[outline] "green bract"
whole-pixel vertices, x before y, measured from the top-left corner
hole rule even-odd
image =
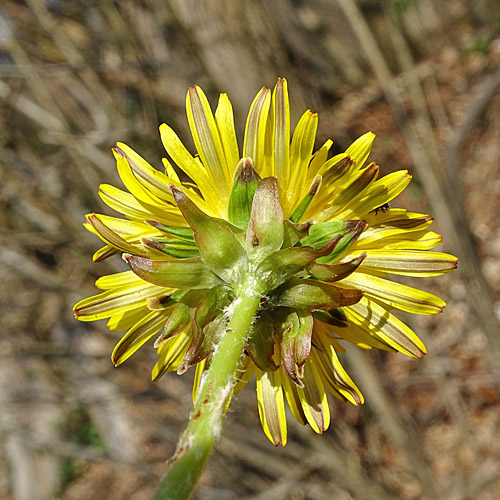
[[[241,228],[246,229],[251,218],[252,201],[256,190],[261,178],[254,169],[251,158],[244,158],[239,162],[234,175],[234,180],[228,204],[228,221]]]

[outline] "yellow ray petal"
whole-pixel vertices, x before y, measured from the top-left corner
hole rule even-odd
[[[319,353],[311,353],[311,360],[315,359],[314,360],[317,367],[318,372],[323,382],[326,391],[327,391],[334,397],[342,401],[347,401],[348,399],[341,393],[335,385],[331,376],[332,375],[327,374],[325,366],[323,364],[323,358],[326,366],[332,363],[324,356],[324,354],[322,358]],[[350,399],[349,400],[352,403]]]
[[[404,311],[416,314],[434,314],[441,313],[446,304],[442,299],[430,293],[408,286],[372,275],[367,273],[356,271],[340,282],[338,286],[342,287],[355,288],[363,291],[364,295],[385,303],[390,307],[397,308]]]
[[[193,157],[187,150],[173,130],[166,124],[160,125],[160,133],[163,144],[167,152],[178,167],[186,173],[194,182],[199,188],[204,198],[212,203],[212,212],[208,215],[214,215],[223,216],[224,214],[222,201],[217,197],[218,189],[213,176],[198,159]]]
[[[183,359],[189,346],[191,339],[191,335],[185,332],[182,332],[176,336],[167,340],[161,344],[157,351],[160,357],[159,359],[153,368],[152,373],[152,380],[154,381],[158,380],[161,376],[167,372],[177,370]]]
[[[144,281],[131,271],[127,271],[103,276],[96,280],[95,284],[99,289],[104,290],[108,290],[128,285],[134,284],[144,283]]]
[[[442,241],[442,237],[438,234],[432,231],[425,230],[419,231],[406,231],[395,228],[390,229],[378,228],[376,232],[368,228],[358,239],[351,248],[351,252],[362,251],[367,251],[380,249],[423,250],[429,250],[439,245]]]
[[[181,182],[179,178],[177,173],[171,164],[166,158],[162,158],[162,163],[165,169],[165,173],[166,175],[176,187],[177,187],[181,186]]]
[[[311,220],[316,221],[318,217],[318,214],[322,212],[327,206],[330,201],[334,199],[336,192],[338,192],[338,188],[334,185],[329,186],[325,186],[323,182],[324,178],[322,178],[322,182],[320,188],[310,204],[302,218],[302,220]]]
[[[307,110],[302,116],[297,125],[294,132],[290,149],[290,177],[287,187],[286,192],[281,192],[281,202],[285,218],[292,210],[292,209],[299,200],[302,192],[307,188],[308,168],[312,158],[312,153],[316,136],[318,121],[318,115]]]
[[[257,394],[259,414],[263,429],[267,437],[277,446],[285,446],[287,439],[287,432],[283,393],[280,374],[280,370],[276,370],[272,372],[267,372],[257,369]]]
[[[373,348],[384,350],[394,351],[395,349],[387,344],[385,341],[371,334],[371,332],[361,328],[358,325],[351,322],[345,327],[338,327],[333,325],[329,325],[315,319],[315,330],[327,331],[326,334],[335,335],[334,340],[345,340],[363,349],[369,350]],[[337,350],[341,351],[338,346],[334,346]]]
[[[383,211],[381,210],[375,210],[367,214],[364,218],[371,227],[383,227],[390,226],[397,227],[401,229],[416,230],[417,228],[422,229],[428,227],[433,222],[433,218],[428,215],[419,213],[409,212],[405,209],[392,207],[388,210]]]
[[[202,162],[213,177],[218,190],[219,195],[223,197],[223,201],[227,202],[232,177],[227,166],[225,157],[218,129],[208,101],[204,93],[199,86],[189,88],[186,99],[186,109],[189,124],[195,145]]]
[[[371,131],[364,134],[351,144],[345,152],[353,161],[352,170],[359,169],[363,166],[367,159],[371,151],[372,146],[375,138],[375,134]]]
[[[99,218],[102,223],[110,229],[123,237],[128,235],[135,236],[142,235],[155,236],[163,234],[160,231],[151,226],[142,222],[132,221],[104,215],[99,213]],[[86,221],[83,226],[88,230],[94,234],[98,234],[94,227]],[[93,214],[86,214],[86,218]]]
[[[170,126],[164,123],[159,126],[161,139],[165,149],[176,165],[188,175],[197,185],[201,185],[205,182],[211,180],[204,165],[197,159],[191,155],[177,135]]]
[[[425,230],[432,224],[433,220],[431,216],[422,216],[419,214],[409,214],[404,213],[399,216],[392,217],[392,212],[405,212],[407,211],[396,209],[392,209],[385,214],[380,214],[380,220],[373,222],[372,214],[367,214],[363,219],[367,221],[368,226],[358,239],[355,246],[362,245],[366,250],[372,242],[375,248],[381,248],[380,241],[386,238],[395,237],[399,240],[404,240],[411,233]],[[389,215],[390,219],[385,217]]]
[[[110,245],[105,245],[95,252],[92,257],[92,261],[97,263],[102,261],[112,256],[120,253],[120,251],[116,248]]]
[[[273,174],[278,178],[278,186],[280,194],[286,193],[290,182],[290,114],[288,92],[286,79],[279,78],[277,83],[273,92],[272,104],[273,118],[273,167]]]
[[[342,346],[339,341],[342,337],[337,335],[335,331],[333,331],[333,326],[315,318],[314,320],[313,335],[312,341],[314,345],[318,348],[322,348],[323,344],[322,342],[317,342],[318,338],[323,339],[323,341],[332,346],[337,352],[345,353],[345,350]],[[345,327],[337,327],[341,330],[345,330]]]
[[[367,297],[363,297],[357,304],[343,308],[349,321],[367,331],[369,334],[379,338],[384,342],[396,350],[401,352],[409,356],[421,358],[426,352],[426,348],[422,342],[410,328],[380,305]]]
[[[333,198],[326,209],[323,210],[322,214],[322,218],[326,220],[337,219],[336,214],[355,205],[359,199],[364,197],[368,189],[375,181],[378,175],[379,168],[376,164],[372,164],[358,173],[351,176],[352,181],[341,189],[338,192]]]
[[[135,254],[140,254],[142,251],[144,255],[146,254],[151,258],[161,259],[166,257],[164,253],[152,248],[146,247],[142,242],[142,237],[150,237],[158,234],[150,231],[146,231],[133,234],[122,234],[121,236],[116,231],[112,231],[133,248]],[[119,248],[113,245],[108,244],[95,252],[93,256],[93,262],[100,262],[113,255],[120,253],[122,247]],[[83,226],[92,233],[97,235],[102,239],[101,235],[95,229],[93,225],[86,221]],[[98,218],[103,218],[100,214]]]
[[[454,256],[446,253],[411,250],[382,250],[369,250],[366,257],[359,268],[359,272],[382,272],[400,275],[425,277],[442,275],[456,268],[458,259]]]
[[[256,366],[255,365],[249,356],[245,356],[241,364],[236,373],[236,384],[232,394],[237,395],[246,385],[252,378],[255,374],[256,370]]]
[[[99,218],[96,214],[90,214],[86,219],[88,223],[92,226],[96,233],[104,242],[120,251],[135,254],[144,255],[144,251],[141,248],[134,246],[106,226]]]
[[[362,168],[370,153],[375,136],[372,132],[367,132],[352,143],[346,151],[335,156],[329,160],[319,169],[319,174],[325,176],[325,187],[334,182],[340,188],[350,181],[354,173]],[[340,161],[346,159],[350,161],[342,161]],[[342,165],[342,169],[338,168]]]
[[[314,341],[321,347],[318,349],[314,348],[311,354],[316,365],[318,366],[321,377],[327,389],[333,394],[337,392],[350,402],[355,405],[363,404],[364,400],[363,396],[360,391],[349,376],[341,364],[333,344],[331,341],[332,337],[321,332],[314,331],[315,337]]]
[[[371,184],[369,188],[364,191],[364,196],[342,211],[334,215],[340,220],[345,220],[353,218],[361,218],[378,207],[390,201],[400,194],[407,186],[411,180],[411,177],[406,170],[394,172],[385,176]]]
[[[321,165],[318,171],[318,174],[327,177],[327,180],[330,177],[337,181],[339,178],[343,177],[348,170],[342,169],[339,174],[338,168],[341,161],[348,157],[347,153],[343,152],[336,155],[329,159]],[[350,159],[348,166],[354,164],[354,160]],[[347,165],[344,161],[342,165]]]
[[[332,140],[328,139],[323,145],[320,149],[315,152],[308,169],[308,175],[309,179],[313,179],[318,173],[327,160],[328,156],[328,152],[333,144]]]
[[[205,358],[196,365],[195,377],[194,378],[192,392],[192,396],[193,402],[195,401],[197,396],[201,380],[201,378],[207,366],[207,358]]]
[[[330,415],[328,403],[324,386],[317,368],[314,363],[309,358],[305,365],[303,378],[304,388],[297,387],[297,391],[300,399],[303,411],[310,426],[317,433],[322,433],[329,427],[330,421]]]
[[[289,406],[292,413],[297,421],[303,425],[306,425],[307,421],[306,417],[302,408],[300,398],[297,392],[297,387],[294,382],[292,382],[286,374],[282,372],[281,377],[283,389]]]
[[[146,342],[164,326],[168,318],[169,310],[163,311],[153,311],[146,315],[127,332],[116,345],[113,351],[111,358],[115,366],[119,366],[140,348]]]
[[[268,119],[271,103],[271,94],[270,90],[264,87],[259,92],[252,102],[247,118],[244,138],[243,157],[248,157],[252,158],[255,167],[262,177],[271,176],[271,171],[267,168],[265,159],[266,135],[266,129],[268,125]]]
[[[173,207],[171,212],[166,211],[139,201],[132,195],[120,189],[110,185],[102,184],[99,188],[99,196],[108,206],[129,218],[136,221],[142,221],[152,218],[168,225],[188,225],[178,211]]]
[[[141,307],[132,309],[132,310],[123,312],[119,314],[116,314],[110,317],[106,325],[111,331],[122,331],[126,330],[130,328],[139,321],[139,320],[150,312],[147,306],[143,306]]]
[[[173,197],[168,185],[172,182],[166,175],[152,167],[149,163],[133,150],[125,144],[118,142],[113,152],[117,160],[124,159],[129,165],[134,175],[140,184],[159,199],[173,202]]]
[[[399,250],[430,250],[434,248],[442,242],[442,236],[432,231],[417,231],[419,232],[410,233],[405,239],[394,237],[385,239],[381,248]]]
[[[329,160],[320,168],[319,173],[322,177],[322,182],[321,187],[308,208],[305,218],[312,218],[315,220],[317,217],[317,213],[321,213],[335,198],[345,185],[352,181],[352,175],[346,176],[347,172],[351,172],[354,162],[344,153],[335,156]],[[355,170],[351,173],[355,174]]]
[[[134,173],[127,158],[117,156],[117,169],[120,177],[127,190],[136,198],[144,203],[170,211],[171,208],[173,212],[178,212],[178,210],[173,203],[173,195],[168,196],[170,203],[166,203],[167,195],[166,193],[163,194],[163,198],[158,197],[151,191],[150,187],[141,183]]]
[[[146,306],[148,298],[164,295],[174,290],[147,283],[141,280],[140,282],[134,282],[119,288],[108,290],[100,294],[86,298],[79,302],[74,307],[75,317],[82,321],[92,321],[109,317],[136,308]]]
[[[215,119],[220,136],[225,156],[229,181],[232,180],[234,171],[240,159],[234,124],[233,108],[227,94],[222,93],[219,98],[219,102],[215,114]]]

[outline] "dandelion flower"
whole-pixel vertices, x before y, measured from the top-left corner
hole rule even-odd
[[[266,435],[276,445],[286,445],[285,400],[297,420],[320,433],[329,427],[330,415],[326,393],[359,405],[364,397],[341,365],[338,354],[348,342],[365,349],[377,348],[421,358],[427,350],[415,333],[392,313],[394,309],[417,314],[441,313],[446,303],[433,294],[390,280],[391,275],[424,277],[440,275],[456,268],[456,257],[432,250],[442,238],[428,229],[433,218],[386,205],[404,190],[412,178],[404,169],[379,178],[379,166],[367,162],[375,135],[369,132],[357,139],[345,152],[329,158],[330,139],[314,152],[318,115],[308,110],[303,114],[291,135],[287,81],[279,78],[273,92],[263,87],[250,105],[242,150],[236,137],[231,103],[226,94],[221,94],[214,114],[200,87],[189,88],[186,101],[187,116],[196,149],[194,157],[167,124],[160,125],[161,139],[170,159],[163,159],[163,172],[156,169],[125,144],[118,143],[113,150],[125,190],[103,184],[98,192],[105,203],[126,218],[89,214],[84,225],[106,243],[93,257],[96,262],[121,252],[131,270],[99,278],[95,284],[102,292],[75,305],[75,316],[82,321],[107,319],[110,330],[128,330],[113,350],[112,362],[119,366],[153,336],[159,357],[151,375],[154,380],[175,369],[180,375],[194,365],[196,369],[193,398],[197,397],[204,371],[208,369],[223,338],[231,339],[235,310],[243,299],[252,298],[251,320],[246,327],[229,392],[236,393],[255,375],[260,419]]]

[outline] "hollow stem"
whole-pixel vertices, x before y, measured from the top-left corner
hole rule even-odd
[[[174,456],[171,460],[170,467],[152,500],[185,500],[189,499],[202,472],[215,440],[219,435],[224,415],[235,385],[235,374],[243,352],[249,328],[259,306],[260,295],[248,287],[243,287],[232,305],[234,310],[229,323],[215,350],[210,366],[203,376],[188,425],[180,439]]]

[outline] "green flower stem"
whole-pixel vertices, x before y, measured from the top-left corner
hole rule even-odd
[[[171,461],[170,467],[153,500],[186,500],[190,498],[213,446],[215,440],[219,435],[224,415],[235,385],[235,374],[243,352],[249,328],[259,306],[260,294],[249,287],[242,287],[237,299],[233,304],[234,310],[230,321],[214,353],[210,367],[204,374],[188,425],[178,444],[176,452]]]

